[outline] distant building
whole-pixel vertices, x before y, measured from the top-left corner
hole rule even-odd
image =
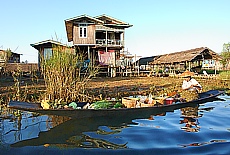
[[[139,59],[139,60],[135,63],[139,65],[141,70],[151,70],[151,66],[153,66],[149,64],[154,60],[154,58],[157,56],[153,56],[149,57],[143,57]]]
[[[201,68],[206,69],[214,69],[218,70],[222,69],[222,66],[220,62],[221,58],[222,57],[210,49],[206,47],[200,47],[202,48],[197,48],[184,51],[171,53],[157,56],[154,59],[150,64],[154,65],[155,67],[163,69],[165,68],[169,68],[171,72],[172,71],[175,71],[180,70],[178,71],[191,70],[199,71]]]
[[[53,55],[52,54],[52,53],[54,49],[56,46],[60,47],[64,48],[63,49],[67,47],[67,45],[65,45],[60,42],[52,40],[43,40],[45,41],[41,41],[33,44],[30,44],[31,46],[38,50],[38,65],[40,69],[40,67],[41,59],[43,58],[47,58]]]
[[[6,50],[0,50],[0,63],[19,63],[20,61],[20,56],[21,54],[16,53]]]

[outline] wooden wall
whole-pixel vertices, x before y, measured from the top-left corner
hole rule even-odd
[[[9,72],[13,71],[17,70],[15,71],[19,70],[23,72],[27,72],[38,71],[38,64],[36,63],[6,63],[5,70],[5,72]]]
[[[88,25],[87,30],[87,38],[79,38],[79,29],[78,25],[74,25],[73,32],[73,44],[95,44],[95,25]]]

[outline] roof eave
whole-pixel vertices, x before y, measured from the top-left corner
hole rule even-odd
[[[85,14],[83,15],[82,15],[70,18],[65,20],[65,22],[72,22],[78,19],[86,17],[84,18],[88,18],[92,20],[96,21],[100,23],[104,23],[104,22],[96,18],[89,16]]]
[[[98,16],[94,17],[96,18],[99,18],[104,17],[117,21],[118,23],[122,23],[123,24],[130,25],[128,23],[123,21],[110,16],[106,15],[107,14],[103,14]]]
[[[112,26],[121,27],[128,28],[133,26],[134,25],[126,24],[103,24],[106,26]]]

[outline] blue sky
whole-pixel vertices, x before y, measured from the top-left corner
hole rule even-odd
[[[230,42],[230,22],[229,18],[230,14],[230,0],[140,0],[118,0],[114,1],[102,0],[86,0],[82,1],[78,0],[19,0],[1,0],[0,4],[1,8],[0,19],[0,49],[5,49],[9,48],[14,52],[22,54],[21,61],[37,62],[37,52],[30,44],[49,39],[59,40],[64,43],[68,43],[64,21],[66,19],[85,14],[93,17],[98,15],[105,14],[121,20],[133,25],[133,27],[126,29],[125,38],[125,49],[134,55],[143,57],[175,52],[201,47],[207,47],[218,53],[222,51],[223,44]]]

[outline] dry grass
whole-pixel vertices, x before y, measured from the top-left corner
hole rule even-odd
[[[180,78],[158,77],[117,77],[113,78],[105,77],[97,77],[89,80],[85,89],[88,94],[96,100],[103,98],[103,99],[111,97],[120,98],[126,96],[141,94],[146,95],[150,93],[157,94],[168,93],[179,90],[181,88],[182,80],[184,80]],[[45,83],[43,79],[39,79],[35,82],[30,79],[32,78],[22,78],[23,83],[21,83],[21,90],[27,90],[32,97],[35,93],[37,95],[45,90]],[[205,79],[196,79],[203,87],[203,91],[211,90],[214,89],[225,90],[229,92],[230,81],[221,80]],[[0,93],[2,94],[0,98],[5,103],[9,101],[10,96],[15,93],[16,93],[14,88],[14,82],[12,78],[4,78],[6,79],[0,78]],[[32,98],[28,98],[27,102]]]
[[[82,73],[82,68],[84,68],[84,55],[79,52],[73,52],[71,48],[64,48],[59,46],[55,46],[54,48],[53,46],[52,56],[42,59],[41,64],[42,73],[45,83],[46,92],[44,94],[43,99],[47,99],[52,102],[56,100],[58,101],[62,101],[64,103],[69,103],[75,101],[79,102],[83,101],[87,101],[90,99],[88,94],[86,93],[85,88],[91,76],[94,76],[94,72],[92,67],[89,64],[86,69],[88,71],[83,74]]]
[[[126,96],[140,94],[147,95],[148,93],[152,93],[158,95],[165,93],[169,93],[171,92],[180,90],[181,88],[182,83],[183,79],[179,78],[161,77],[118,77],[114,78],[98,78],[91,80],[88,89],[93,95],[97,96],[101,94],[102,94],[103,98],[111,97],[115,97],[119,98],[123,96]],[[204,91],[210,90],[214,89],[227,90],[229,89],[230,81],[226,81],[209,79],[197,79],[197,80],[202,86]]]

